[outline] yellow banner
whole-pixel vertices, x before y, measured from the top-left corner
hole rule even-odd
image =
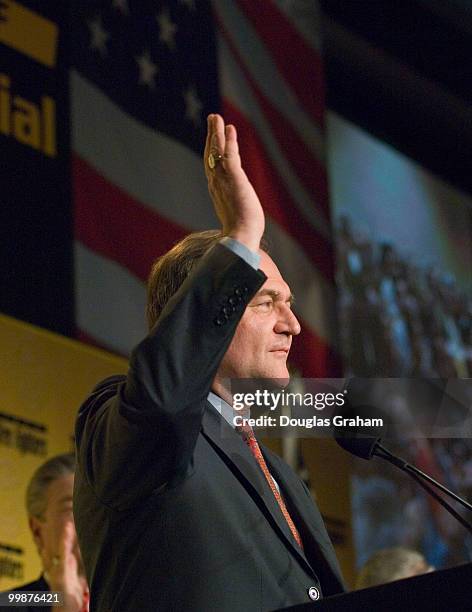
[[[20,4],[11,0],[1,0],[0,5],[0,42],[51,68],[55,66],[57,53],[58,31],[57,25],[53,22],[28,9]]]
[[[29,530],[25,506],[25,493],[28,482],[36,468],[49,458],[60,453],[74,451],[73,437],[74,423],[78,409],[96,383],[110,375],[126,372],[128,362],[111,354],[15,320],[0,314],[0,591],[37,579],[41,571],[39,559]]]

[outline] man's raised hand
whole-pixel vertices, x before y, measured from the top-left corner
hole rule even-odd
[[[204,155],[205,170],[208,181],[209,191],[214,204],[216,213],[222,225],[224,235],[234,238],[246,246],[252,251],[257,252],[265,227],[264,213],[258,197],[241,165],[236,128],[232,125],[225,125],[222,117],[217,114],[210,114],[208,118],[208,127]]]

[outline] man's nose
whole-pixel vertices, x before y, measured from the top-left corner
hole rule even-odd
[[[278,318],[275,328],[276,333],[287,333],[291,335],[297,335],[300,333],[301,329],[300,323],[294,313],[288,305],[284,305],[283,309]]]

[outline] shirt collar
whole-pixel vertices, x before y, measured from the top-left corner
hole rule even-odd
[[[210,391],[207,399],[212,405],[221,415],[228,423],[232,428],[236,428],[235,427],[233,420],[236,413],[233,408],[227,402],[217,395],[211,391]]]

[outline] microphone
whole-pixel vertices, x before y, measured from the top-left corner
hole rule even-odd
[[[413,478],[419,484],[472,534],[472,525],[466,520],[429,485],[432,485],[450,497],[470,511],[472,511],[472,505],[427,474],[423,472],[413,465],[401,458],[393,454],[380,443],[381,437],[335,437],[336,442],[345,450],[357,457],[367,460],[369,460],[376,456],[389,462],[403,471]]]
[[[380,442],[380,438],[368,437],[357,437],[351,438],[339,437],[335,437],[336,442],[346,451],[362,459],[369,460],[374,456],[377,444]]]

